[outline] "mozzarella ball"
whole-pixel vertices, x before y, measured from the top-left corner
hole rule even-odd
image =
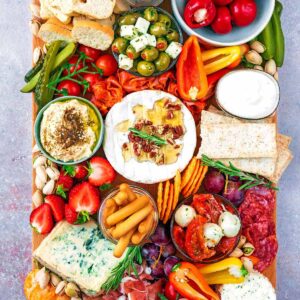
[[[212,248],[216,246],[219,243],[223,236],[223,233],[221,227],[214,223],[208,223],[204,224],[204,236],[206,243],[207,247]]]
[[[196,212],[194,208],[188,205],[183,205],[176,211],[175,216],[175,220],[178,225],[184,228],[185,227],[187,227],[190,223],[196,216]]]
[[[241,226],[240,219],[236,215],[226,211],[221,214],[219,218],[219,225],[222,229],[225,236],[228,237],[235,237],[239,233]]]

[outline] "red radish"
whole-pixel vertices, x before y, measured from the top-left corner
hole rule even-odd
[[[54,226],[53,217],[50,204],[44,203],[43,204],[36,208],[31,212],[30,219],[30,223],[33,228],[39,233],[42,234],[46,234],[50,232],[53,228]]]
[[[116,176],[116,173],[113,168],[110,164],[105,158],[99,157],[96,156],[91,159],[89,163],[90,174],[88,178],[89,182],[94,185],[96,186],[100,186],[108,184],[111,184],[114,180]]]
[[[216,33],[221,34],[225,34],[231,32],[232,28],[230,11],[229,10],[226,6],[222,6],[217,8],[217,12],[216,17],[211,25],[212,28]]]
[[[213,2],[216,4],[214,5],[223,6],[230,4],[233,0],[213,0]]]
[[[59,196],[54,194],[50,194],[52,195],[47,195],[45,198],[45,203],[49,204],[52,210],[53,215],[56,222],[58,222],[64,219],[65,203],[62,197]]]
[[[99,190],[88,182],[83,182],[76,185],[70,190],[69,197],[69,204],[73,210],[80,214],[77,218],[83,218],[83,220],[88,221],[89,219],[89,215],[95,214],[98,210],[100,206],[100,197]]]
[[[77,213],[69,204],[66,204],[65,207],[65,215],[66,221],[70,223],[71,224],[75,224],[77,221],[78,214]]]
[[[234,0],[230,5],[230,10],[233,22],[238,26],[247,26],[252,23],[255,19],[257,14],[257,6],[254,0]]]

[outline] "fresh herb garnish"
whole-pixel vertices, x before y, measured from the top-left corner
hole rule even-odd
[[[63,166],[64,174],[70,175],[72,177],[76,176],[75,175],[75,167],[70,165],[65,165]]]
[[[245,267],[244,264],[241,268],[241,273],[243,277],[246,277],[249,273]]]
[[[237,168],[230,162],[229,161],[229,166],[227,166],[221,162],[211,159],[205,155],[202,155],[201,161],[202,160],[203,165],[218,169],[220,172],[226,175],[234,177],[238,177],[240,180],[244,182],[239,188],[239,190],[245,189],[249,189],[253,187],[261,185],[274,190],[278,190],[278,188],[274,187],[272,182],[256,174],[253,174],[242,171]]]
[[[158,294],[158,298],[159,296],[160,300],[168,300],[163,294],[159,293]]]
[[[136,268],[135,263],[141,264],[142,262],[141,247],[140,246],[136,246],[128,248],[127,252],[125,256],[122,260],[117,266],[113,268],[109,277],[106,281],[100,288],[106,292],[108,292],[111,290],[116,290],[119,286],[121,282],[123,276],[126,271],[129,273],[133,272],[137,278],[138,276],[138,272]]]
[[[150,135],[147,133],[143,131],[141,131],[135,128],[129,128],[129,131],[134,133],[134,135],[141,138],[149,141],[152,142],[158,146],[162,146],[167,144],[167,141],[161,138],[154,135]]]
[[[112,184],[106,183],[108,184],[104,184],[99,187],[100,191],[106,191],[112,188]]]

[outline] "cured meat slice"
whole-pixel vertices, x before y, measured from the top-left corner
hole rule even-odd
[[[162,292],[165,280],[164,279],[160,279],[154,283],[148,286],[147,286],[148,300],[159,300],[158,294]]]

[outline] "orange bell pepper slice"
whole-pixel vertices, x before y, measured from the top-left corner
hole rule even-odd
[[[208,86],[207,77],[205,72],[203,63],[202,58],[201,49],[198,40],[196,36],[190,36],[184,45],[181,53],[177,63],[177,79],[178,91],[180,96],[183,100],[190,101],[195,101],[200,99],[204,97],[208,90]]]
[[[169,280],[173,285],[176,291],[182,296],[190,300],[220,300],[219,296],[213,291],[205,280],[203,276],[196,266],[188,262],[181,262],[173,267],[172,271],[169,276]],[[193,287],[190,283],[191,280],[193,283]],[[196,286],[197,290],[194,288]]]

